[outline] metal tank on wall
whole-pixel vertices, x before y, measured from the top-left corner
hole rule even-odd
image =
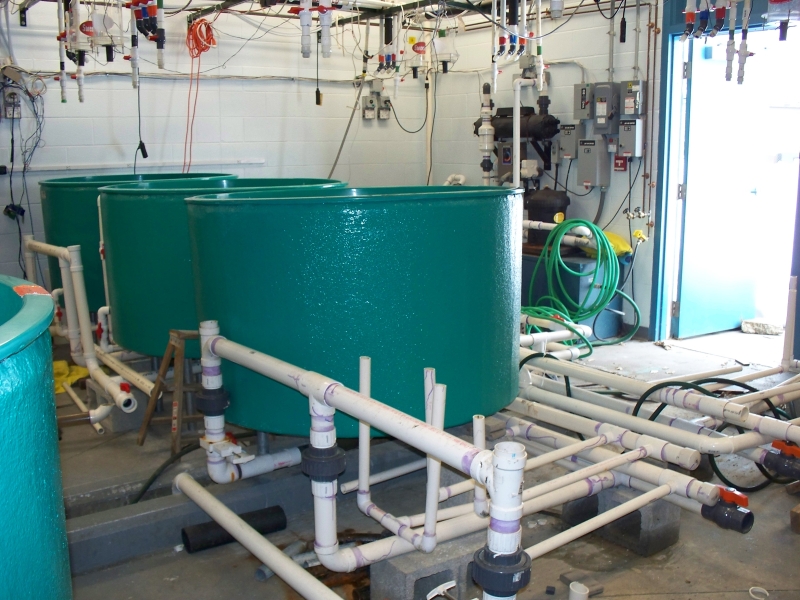
[[[219,179],[156,181],[103,187],[100,191],[106,261],[111,309],[111,325],[115,342],[127,349],[153,356],[163,356],[168,340],[168,330],[173,329],[197,330],[198,324],[196,315],[186,203],[186,197],[231,189],[290,189],[300,187],[344,187],[344,182],[324,179],[251,179],[220,178]],[[200,358],[197,341],[187,341],[186,358]]]
[[[357,390],[359,355],[372,357],[372,394],[377,400],[424,419],[423,368],[435,367],[438,382],[447,384],[446,427],[469,422],[473,414],[491,414],[511,403],[517,391],[521,241],[521,194],[503,188],[449,187],[400,188],[326,190],[293,197],[276,193],[233,193],[187,199],[199,318],[219,320],[221,333],[236,342],[331,377]],[[232,363],[223,360],[223,379],[232,399],[225,418],[238,425],[279,434],[308,435],[308,401],[297,392]],[[336,414],[337,434],[344,438],[357,436],[357,422],[346,415]]]

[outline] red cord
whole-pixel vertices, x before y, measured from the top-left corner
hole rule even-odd
[[[217,45],[216,44],[211,23],[204,19],[198,19],[190,24],[186,38],[186,45],[192,60],[189,91],[187,102],[187,123],[184,144],[183,172],[187,173],[191,170],[194,121],[199,90],[201,55]],[[192,93],[194,87],[194,100],[192,103]],[[197,60],[197,67],[195,72],[195,60]],[[188,163],[187,160],[187,149],[188,151]]]

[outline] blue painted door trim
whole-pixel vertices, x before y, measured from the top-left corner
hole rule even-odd
[[[661,87],[659,97],[660,118],[659,123],[657,195],[654,213],[655,227],[653,232],[654,250],[649,336],[650,340],[663,340],[667,335],[667,319],[671,318],[668,291],[670,283],[663,281],[667,249],[665,245],[666,235],[665,222],[667,194],[670,183],[667,176],[667,162],[669,158],[669,146],[670,112],[668,103],[672,90],[671,72],[673,59],[672,40],[683,32],[685,25],[683,11],[686,3],[668,2],[663,5],[664,12],[661,27],[662,36],[660,70]],[[767,12],[767,0],[754,0],[752,4],[750,23],[751,27],[763,24],[762,15]],[[796,227],[793,269],[800,271],[800,241]],[[800,337],[795,337],[795,357],[800,349]],[[718,35],[727,35],[727,27]]]

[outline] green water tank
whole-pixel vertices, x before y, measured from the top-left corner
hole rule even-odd
[[[46,243],[64,247],[75,245],[81,246],[89,311],[94,312],[106,304],[99,247],[100,239],[97,199],[99,187],[130,182],[217,176],[217,174],[193,173],[189,174],[173,173],[154,174],[120,174],[96,176],[84,176],[53,179],[39,182]],[[61,287],[61,276],[57,258],[48,257],[51,284],[53,289]],[[35,277],[31,274],[27,274],[30,279]]]
[[[44,289],[19,279],[0,275],[0,453],[4,458],[0,484],[0,598],[41,599],[65,600],[72,598],[69,558],[63,501],[49,327],[54,309],[52,298]]]
[[[276,194],[233,193],[187,199],[199,318],[218,320],[224,337],[337,380],[357,390],[359,356],[372,357],[372,396],[417,418],[424,418],[423,368],[435,367],[438,382],[447,384],[446,426],[468,423],[474,414],[492,414],[510,403],[517,393],[521,255],[521,194],[497,187],[404,187],[330,190],[293,198]],[[237,425],[279,434],[309,435],[308,401],[297,392],[232,363],[223,360],[223,381],[232,398],[225,417]],[[339,413],[336,418],[338,436],[357,437],[357,422]]]
[[[195,305],[186,203],[186,197],[229,189],[293,188],[300,186],[325,187],[343,187],[346,183],[324,179],[221,179],[154,181],[111,186],[100,189],[106,261],[111,309],[111,323],[114,341],[126,349],[153,356],[163,356],[168,342],[168,330],[173,329],[196,330],[198,326]],[[199,344],[191,340],[186,347],[186,357],[200,358]],[[235,244],[237,240],[230,239],[228,243]]]

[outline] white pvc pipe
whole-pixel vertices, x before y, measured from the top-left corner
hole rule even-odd
[[[319,398],[325,405],[342,411],[355,418],[369,423],[374,427],[412,446],[481,481],[485,481],[490,471],[492,453],[488,450],[480,451],[468,442],[433,427],[400,411],[360,394],[325,376],[305,370],[268,355],[256,351],[216,335],[203,346],[212,354],[232,361],[299,391],[304,395]]]
[[[106,352],[95,346],[95,354],[103,363],[117,373],[124,379],[149,396],[151,394],[155,384],[140,373],[134,370]]]
[[[240,543],[266,565],[291,587],[307,600],[341,600],[340,597],[288,557],[229,509],[199,484],[188,473],[181,473],[174,478],[175,487],[191,499]]]
[[[474,480],[468,480],[461,486],[466,491],[474,488],[473,508],[476,515],[484,517],[489,515],[486,487],[479,485],[475,487]],[[486,449],[485,428],[485,419],[483,415],[478,414],[473,416],[473,443],[477,448]]]
[[[99,231],[99,252],[101,260],[104,287],[105,301],[105,305],[110,308],[111,304],[110,302],[109,289],[105,256],[103,224],[101,205],[101,195],[98,195],[97,200],[98,213]],[[158,68],[164,68],[162,66]]]
[[[512,150],[513,170],[513,187],[518,189],[521,185],[521,176],[520,172],[521,164],[520,148],[521,138],[521,113],[520,108],[521,104],[521,88],[535,85],[535,81],[531,79],[527,79],[519,78],[514,81],[513,86],[514,98],[512,115],[513,119],[513,146]]]
[[[24,244],[24,262],[28,281],[35,284],[37,283],[36,260],[35,254],[28,246],[28,242],[33,240],[33,235],[29,234],[23,236]]]
[[[70,270],[72,277],[73,288],[83,351],[86,367],[89,371],[91,376],[112,398],[114,402],[123,412],[130,413],[136,410],[137,402],[130,392],[125,392],[120,389],[119,385],[112,381],[99,366],[95,353],[83,272],[80,249],[79,245],[67,247],[70,257]]]
[[[739,364],[734,366],[702,372],[684,375],[671,376],[666,378],[651,380],[646,383],[653,385],[670,381],[689,382],[708,378],[715,377],[742,371],[742,368]]]
[[[540,221],[523,220],[523,228],[526,229],[535,230],[550,231],[556,228],[559,225],[555,223],[548,223]],[[576,225],[569,230],[577,236],[581,236],[592,239],[593,235],[590,229],[584,226]]]
[[[737,403],[702,395],[692,390],[678,390],[671,387],[654,392],[650,397],[654,400],[703,414],[720,417],[734,424],[742,424],[746,422],[749,412],[747,408]],[[649,383],[608,373],[574,363],[560,361],[545,357],[531,359],[528,364],[541,369],[599,384],[637,396],[641,396],[653,386]],[[521,347],[519,356],[524,357],[534,353]]]
[[[637,417],[592,403],[591,396],[604,396],[573,387],[572,390],[574,398],[563,396],[554,387],[561,385],[555,382],[553,387],[542,378],[536,383],[543,387],[530,386],[520,392],[520,396],[527,400],[531,400],[590,418],[623,427],[706,453],[715,454],[729,454],[770,441],[760,441],[765,437],[755,432],[717,439],[713,439],[669,426],[660,422],[654,422],[642,417]],[[533,417],[523,403],[517,403],[513,410]]]
[[[427,459],[420,459],[385,471],[374,474],[368,476],[369,486],[388,481],[423,469],[427,466]],[[354,480],[341,484],[339,488],[340,493],[345,494],[350,493],[359,489],[358,480]]]
[[[700,452],[675,445],[658,438],[636,433],[628,429],[578,416],[545,405],[517,398],[508,408],[513,411],[520,412],[537,420],[585,435],[604,435],[610,443],[616,443],[631,451],[646,445],[652,449],[653,454],[663,460],[689,470],[696,469],[700,462]],[[506,427],[520,427],[523,435],[524,429],[533,424],[515,417],[506,418]],[[498,414],[498,419],[503,416]]]
[[[114,407],[113,405],[104,405],[93,410],[89,410],[85,403],[81,399],[69,384],[65,381],[62,386],[67,394],[74,402],[81,412],[90,414],[90,422],[98,434],[104,434],[104,429],[100,422],[108,416]]]
[[[537,558],[568,543],[641,508],[654,501],[669,495],[673,490],[669,484],[664,484],[632,500],[604,512],[599,515],[535,545],[525,549],[526,553],[533,559]]]
[[[436,546],[436,529],[441,473],[441,462],[430,455],[427,459],[427,474],[425,520],[420,550],[431,553]],[[444,430],[446,394],[446,386],[437,383],[434,387],[430,424],[435,428]]]
[[[59,256],[59,265],[61,273],[64,304],[65,308],[66,328],[66,336],[69,342],[71,358],[79,366],[86,366],[81,345],[81,339],[78,321],[77,310],[74,297],[72,277],[69,268],[69,260]]]

